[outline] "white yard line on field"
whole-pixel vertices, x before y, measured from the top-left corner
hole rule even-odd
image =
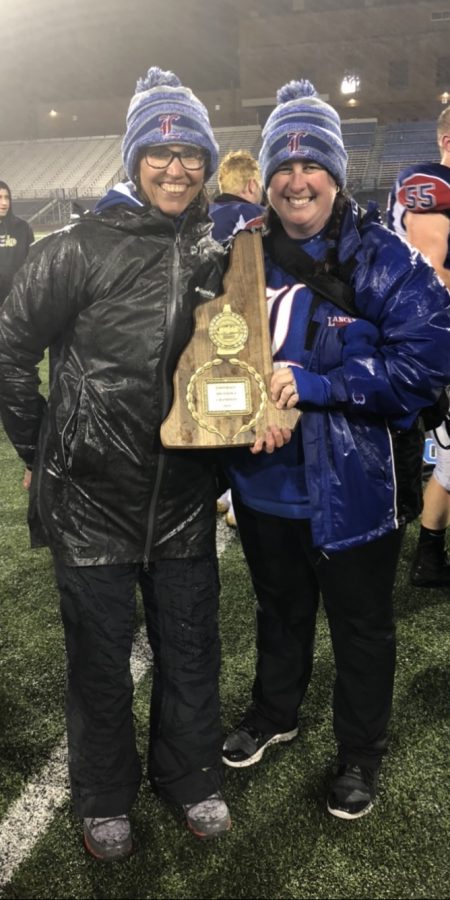
[[[27,784],[19,798],[12,804],[7,814],[0,824],[0,888],[5,886],[11,879],[16,869],[26,858],[51,822],[58,809],[62,806],[69,796],[69,788],[67,770],[67,746],[65,737],[52,753],[48,762]],[[134,643],[130,669],[136,686],[146,672],[151,662],[151,657],[144,627],[138,634]],[[233,529],[227,527],[222,518],[217,523],[217,553],[221,555],[233,533]]]

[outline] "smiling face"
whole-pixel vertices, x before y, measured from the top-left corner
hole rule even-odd
[[[157,207],[165,214],[176,217],[186,209],[203,188],[205,176],[205,164],[195,170],[188,170],[184,168],[179,158],[174,157],[169,165],[165,168],[152,168],[144,154],[139,164],[140,191],[151,205]],[[164,146],[174,152],[180,152],[185,149],[185,145],[173,143]],[[197,148],[200,152],[202,148]]]
[[[10,196],[7,190],[3,188],[0,188],[0,217],[5,217],[9,211],[11,203],[10,200]]]
[[[330,217],[338,188],[336,183],[328,171],[315,162],[304,160],[295,160],[282,164],[272,177],[268,189],[268,201],[277,213],[287,234],[293,238],[306,238],[314,236],[324,227]]]

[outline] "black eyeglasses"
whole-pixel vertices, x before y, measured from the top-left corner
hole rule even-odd
[[[202,169],[206,163],[206,157],[204,152],[199,148],[192,146],[187,146],[179,151],[174,151],[165,146],[151,146],[145,152],[145,158],[148,165],[153,168],[158,169],[164,169],[168,167],[175,158],[179,160],[183,168],[188,171],[194,171]]]

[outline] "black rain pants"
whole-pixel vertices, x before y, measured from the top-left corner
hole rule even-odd
[[[393,692],[396,649],[392,596],[396,570],[404,528],[364,545],[325,556],[313,547],[309,521],[285,519],[256,512],[245,506],[234,495],[234,506],[240,535],[257,599],[257,665],[252,694],[253,704],[246,717],[258,729],[265,732],[287,732],[297,727],[299,709],[311,678],[317,610],[321,594],[329,626],[336,668],[333,697],[333,722],[339,761],[377,768],[386,750]]]
[[[136,584],[141,586],[148,635],[154,657],[148,760],[149,779],[157,793],[176,804],[198,802],[221,787],[222,781],[221,745],[222,741],[218,688],[220,649],[217,618],[219,590],[218,570],[215,555],[202,558],[162,560],[152,563],[148,572],[136,564],[87,567],[69,567],[55,560],[67,654],[66,710],[70,779],[75,815],[105,817],[128,813],[136,797],[141,781],[141,764],[136,745],[132,705],[133,691],[130,662],[135,626]]]

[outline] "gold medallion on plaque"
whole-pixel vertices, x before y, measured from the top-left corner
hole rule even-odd
[[[211,342],[217,347],[217,353],[221,356],[231,356],[240,352],[245,346],[247,342],[249,333],[247,324],[243,316],[231,310],[230,304],[225,304],[222,312],[217,315],[211,320],[208,331]]]

